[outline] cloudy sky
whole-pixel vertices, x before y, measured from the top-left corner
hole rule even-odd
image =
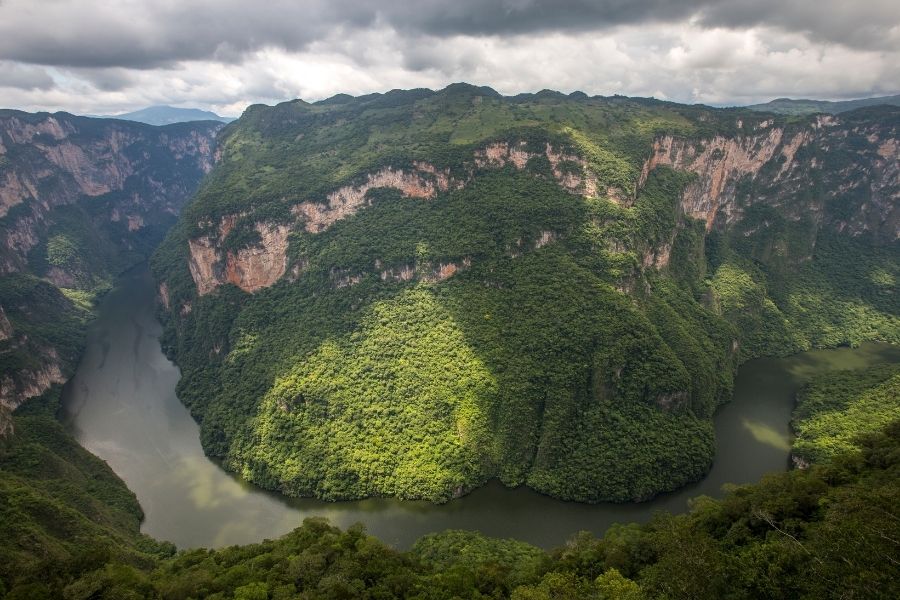
[[[782,96],[839,99],[900,93],[900,2],[894,0],[252,0],[0,0],[0,106],[34,110],[66,110],[78,113],[116,113],[157,103],[206,108],[227,115],[238,115],[249,102],[271,103],[298,97],[313,101],[341,92],[356,94],[415,87],[439,88],[456,80],[488,85],[505,94],[552,89],[609,95],[616,93],[713,104],[746,104]]]

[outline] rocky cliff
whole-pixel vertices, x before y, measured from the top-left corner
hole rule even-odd
[[[517,140],[511,143],[497,142],[475,149],[470,159],[465,162],[460,176],[452,176],[447,168],[442,170],[427,162],[415,161],[411,169],[384,168],[364,175],[361,183],[343,186],[326,194],[324,200],[304,201],[291,207],[291,214],[297,219],[290,224],[252,223],[259,239],[253,244],[235,251],[222,252],[221,248],[237,222],[248,219],[247,212],[223,216],[214,231],[189,240],[190,255],[189,266],[199,295],[207,294],[222,284],[231,283],[245,291],[252,292],[273,285],[286,273],[288,234],[292,227],[311,233],[321,233],[340,221],[349,218],[371,204],[369,191],[380,189],[396,189],[402,196],[427,201],[441,193],[462,189],[474,182],[480,171],[498,169],[510,166],[522,172],[533,159],[546,159],[553,179],[563,189],[576,195],[592,197],[598,193],[597,180],[583,158],[563,152],[548,143],[539,151],[530,151],[525,140]],[[444,280],[457,271],[458,266],[452,262],[437,267],[432,275],[425,275],[424,279]],[[537,248],[550,242],[550,238],[537,241]],[[391,276],[383,272],[382,279],[388,280]],[[301,269],[294,271],[295,278]]]
[[[773,119],[764,120],[740,135],[697,138],[664,135],[654,140],[650,156],[643,165],[637,188],[643,186],[649,173],[661,165],[688,172],[696,176],[682,193],[681,208],[685,215],[704,221],[707,232],[717,225],[723,231],[741,219],[744,210],[758,204],[767,204],[797,220],[803,215],[812,215],[819,226],[827,225],[856,236],[868,233],[892,241],[900,237],[900,148],[897,143],[898,127],[893,110],[887,109],[888,118],[865,118],[865,113],[846,116],[817,116],[801,124],[775,125]],[[864,195],[866,202],[854,205],[848,219],[826,214],[826,207],[833,202],[847,203],[844,197]],[[811,197],[805,202],[789,202],[805,193]]]
[[[4,236],[0,254],[0,274],[26,270],[30,251],[37,246],[48,225],[48,216],[52,209],[90,199],[92,216],[107,223],[116,223],[123,233],[132,233],[165,221],[169,222],[196,187],[200,178],[211,169],[214,160],[212,148],[215,133],[223,125],[212,123],[183,124],[164,127],[154,127],[122,121],[84,118],[66,114],[31,114],[14,111],[0,111],[0,215]]]
[[[203,122],[157,127],[116,120],[83,118],[64,113],[48,114],[4,110],[0,112],[0,326],[0,402],[11,408],[66,379],[78,357],[78,331],[88,319],[83,303],[106,286],[117,272],[145,258],[173,223],[179,211],[214,163],[214,137],[223,124]],[[78,290],[79,306],[69,297],[50,288]],[[53,318],[61,319],[59,330],[68,330],[65,336],[47,326]],[[44,315],[33,309],[36,301],[44,302]]]

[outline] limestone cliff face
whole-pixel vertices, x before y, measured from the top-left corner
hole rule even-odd
[[[476,152],[475,161],[479,167],[497,167],[511,164],[520,170],[524,169],[529,161],[542,155],[546,157],[551,167],[551,171],[558,184],[566,190],[576,194],[592,197],[597,195],[599,186],[597,177],[589,170],[587,163],[582,157],[572,154],[567,154],[547,143],[543,153],[531,152],[527,150],[525,142],[512,143],[500,142],[488,145],[482,150]]]
[[[698,178],[685,189],[682,201],[682,209],[688,216],[706,221],[707,230],[711,229],[717,217],[722,216],[726,222],[733,220],[735,208],[734,204],[735,188],[743,176],[756,176],[762,167],[775,156],[776,151],[780,148],[784,132],[782,128],[772,128],[757,135],[737,138],[727,138],[719,136],[698,143],[694,140],[676,139],[671,136],[664,136],[654,142],[650,158],[644,164],[638,186],[642,187],[651,171],[658,166],[666,166],[696,174]]]
[[[830,226],[853,235],[869,232],[886,239],[898,239],[900,232],[900,148],[896,140],[897,127],[883,121],[855,121],[849,118],[822,116],[808,124],[789,128],[774,126],[772,121],[763,121],[752,131],[731,137],[719,136],[703,139],[662,136],[654,141],[649,157],[644,164],[636,189],[641,189],[653,168],[665,166],[695,174],[697,178],[684,189],[681,205],[684,214],[705,221],[707,232],[715,227],[724,229],[739,221],[745,209],[752,204],[761,203],[776,207],[789,218],[813,217],[819,226]],[[825,207],[843,202],[856,204],[842,216],[830,215]]]
[[[433,198],[438,191],[447,191],[450,185],[449,175],[426,163],[416,163],[413,171],[397,170],[389,167],[368,175],[365,182],[356,186],[344,186],[327,195],[325,203],[307,202],[296,205],[293,209],[294,214],[302,219],[304,227],[310,234],[323,231],[338,221],[354,214],[368,203],[367,191],[377,188],[395,188],[407,197],[427,199]]]
[[[67,377],[63,370],[64,366],[54,348],[47,348],[37,358],[38,365],[17,371],[0,375],[0,405],[8,409],[14,409],[26,399],[39,396],[49,389],[52,385],[65,383]]]
[[[284,225],[263,222],[255,224],[254,229],[259,235],[259,243],[234,251],[220,252],[209,235],[189,241],[189,270],[197,286],[198,294],[203,295],[209,293],[222,284],[231,283],[248,292],[253,292],[271,285],[284,275],[287,265],[287,245],[289,229]]]
[[[0,342],[11,338],[13,334],[13,330],[5,311],[1,305],[0,308]]]
[[[57,288],[91,288],[96,282],[110,279],[134,257],[147,256],[215,161],[215,137],[222,123],[192,123],[155,127],[133,122],[79,117],[63,113],[53,114],[0,110],[0,277],[17,277],[25,287],[38,280],[40,307],[25,298],[8,299],[0,295],[0,358],[9,358],[4,363],[18,366],[0,372],[0,404],[11,409],[67,379],[78,361],[78,343],[68,347],[40,340],[29,327],[42,327],[41,318],[82,322],[85,317]],[[69,246],[70,263],[50,260],[48,246],[53,235]]]
[[[153,127],[134,122],[78,117],[64,113],[27,113],[3,110],[0,115],[0,214],[5,230],[4,239],[0,240],[0,274],[26,270],[29,252],[39,244],[54,208],[92,198],[105,209],[101,219],[120,224],[126,232],[135,232],[176,215],[199,181],[212,167],[214,159],[214,138],[221,124],[200,123],[163,127]]]
[[[246,291],[253,292],[274,284],[286,272],[288,235],[291,230],[301,228],[311,234],[321,233],[339,221],[352,216],[370,204],[369,190],[381,188],[397,189],[404,197],[426,200],[433,199],[437,194],[465,187],[476,177],[478,169],[502,168],[508,164],[522,171],[533,157],[546,157],[551,166],[551,172],[558,185],[570,193],[585,196],[596,196],[599,188],[596,176],[591,173],[585,160],[577,156],[564,153],[547,142],[543,152],[528,151],[525,141],[512,143],[504,142],[493,143],[475,151],[465,177],[457,178],[429,163],[418,161],[405,170],[389,167],[365,175],[363,183],[343,186],[327,194],[323,201],[306,201],[293,206],[291,212],[297,220],[296,224],[282,225],[260,222],[253,225],[260,237],[260,242],[236,251],[222,252],[221,247],[236,222],[247,215],[227,215],[221,219],[215,232],[188,240],[188,266],[199,296],[208,294],[224,283],[232,283]],[[436,266],[434,272],[419,277],[425,281],[440,281],[452,275],[460,267],[454,263]],[[407,275],[408,265],[380,271],[383,280],[405,281],[414,278]],[[333,278],[339,288],[354,285],[356,275],[341,274]],[[544,231],[534,247],[539,248],[555,240],[557,234]]]

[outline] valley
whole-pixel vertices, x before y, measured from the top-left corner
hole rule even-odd
[[[900,108],[873,105],[833,115],[779,114],[628,98],[549,92],[504,97],[489,87],[453,86],[252,106],[234,123],[192,122],[161,126],[59,114],[0,111],[0,500],[0,598],[288,598],[413,597],[616,598],[761,596],[774,589],[819,598],[836,572],[859,598],[890,585],[890,571],[870,566],[870,556],[889,554],[897,486],[900,235]]]
[[[162,330],[155,317],[155,285],[144,267],[129,271],[102,303],[98,318],[91,326],[84,358],[62,397],[63,408],[77,441],[108,463],[136,495],[144,512],[141,532],[176,544],[179,548],[220,547],[278,537],[296,528],[304,518],[321,517],[342,528],[361,522],[370,534],[399,549],[409,549],[421,536],[450,529],[473,530],[494,538],[513,538],[547,549],[559,546],[580,530],[600,536],[614,523],[645,522],[659,509],[679,514],[687,509],[689,499],[702,495],[720,497],[725,484],[753,483],[766,474],[787,469],[792,439],[789,423],[797,392],[803,384],[831,372],[886,363],[900,364],[900,347],[869,343],[856,348],[811,351],[785,358],[752,360],[740,367],[735,379],[734,398],[715,413],[716,457],[710,472],[698,483],[643,503],[586,505],[554,500],[522,487],[510,491],[495,481],[447,504],[382,499],[336,502],[285,498],[240,482],[202,454],[196,425],[175,395],[178,371],[160,351],[158,337]]]

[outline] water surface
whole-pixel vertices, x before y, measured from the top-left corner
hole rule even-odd
[[[859,348],[813,351],[782,359],[764,359],[746,363],[738,373],[733,401],[720,409],[715,418],[718,452],[712,471],[700,482],[645,503],[587,505],[554,500],[524,488],[508,489],[494,481],[465,497],[443,505],[385,499],[332,503],[306,499],[291,499],[259,489],[238,480],[204,456],[199,440],[198,427],[174,393],[180,372],[161,352],[158,338],[162,329],[155,316],[155,288],[146,267],[128,272],[101,305],[100,315],[90,329],[86,352],[76,374],[64,391],[64,406],[77,439],[91,451],[105,460],[135,493],[146,515],[141,531],[182,547],[213,547],[258,541],[287,533],[308,516],[323,516],[342,527],[361,521],[373,535],[399,548],[409,547],[420,535],[450,528],[473,529],[495,537],[513,537],[544,547],[558,546],[580,529],[601,534],[612,522],[647,521],[655,510],[684,511],[690,498],[702,494],[719,495],[723,484],[756,482],[764,473],[787,469],[791,439],[789,423],[795,391],[812,376],[833,369],[859,368],[882,361],[900,361],[900,348],[870,343]]]

